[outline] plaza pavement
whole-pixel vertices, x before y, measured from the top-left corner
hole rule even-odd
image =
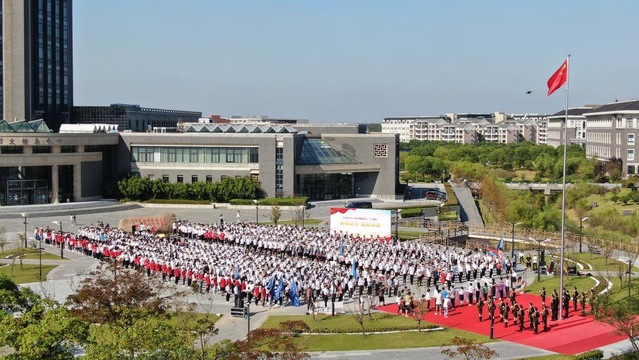
[[[100,264],[96,260],[66,249],[63,254],[67,260],[43,260],[42,265],[59,265],[48,274],[46,281],[28,284],[24,284],[38,293],[62,302],[78,288],[79,282]],[[157,208],[143,207],[137,208],[125,207],[120,210],[109,206],[108,212],[88,211],[77,216],[77,226],[96,224],[98,220],[116,227],[120,219],[127,216],[150,216],[169,211],[175,213],[178,219],[185,219],[198,222],[210,222],[217,221],[221,213],[226,221],[236,221],[236,210],[222,207],[210,208],[168,207]],[[194,294],[187,289],[170,283],[161,295],[170,298],[175,291],[187,291],[189,301],[196,303],[200,311],[223,315],[216,324],[220,334],[212,338],[213,343],[227,338],[233,341],[245,338],[248,330],[247,319],[230,316],[231,304],[227,303],[221,294],[209,295]],[[351,351],[313,353],[313,357],[336,359],[364,359],[371,360],[408,357],[443,358],[440,347],[428,348],[389,350]],[[504,341],[486,344],[498,352],[500,359],[518,359],[553,354],[548,351]],[[251,306],[251,328],[255,329],[261,325],[269,315],[303,315],[306,311],[306,304],[299,306],[271,307]],[[32,234],[34,226],[58,228],[52,221],[63,221],[63,230],[69,230],[69,217],[62,214],[55,215],[55,206],[49,205],[46,214],[30,213],[28,220],[29,241],[32,242]],[[0,226],[5,226],[9,241],[25,231],[19,209],[13,206],[9,213],[8,208],[0,208],[0,215],[4,212],[5,216],[0,218]],[[607,357],[631,348],[629,340],[601,348]],[[242,209],[240,221],[254,221],[258,216],[261,222],[269,221],[265,210],[262,214]],[[328,220],[329,206],[318,206],[309,210],[312,218]],[[44,251],[60,256],[60,250],[54,246],[44,245]],[[535,273],[530,271],[521,273],[529,284],[534,280]],[[293,212],[283,211],[282,220],[289,220]],[[39,264],[39,259],[22,261],[26,264]],[[414,286],[410,288],[419,294],[420,290]],[[73,208],[65,207],[63,211],[73,211]],[[2,259],[0,263],[7,263],[11,260]],[[6,214],[19,214],[12,218]],[[351,301],[345,301],[346,309]],[[7,248],[17,245],[13,242]],[[394,298],[386,300],[392,303]],[[465,281],[462,286],[468,285]]]

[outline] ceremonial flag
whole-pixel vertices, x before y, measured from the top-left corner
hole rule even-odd
[[[343,240],[340,240],[339,248],[339,252],[340,256],[344,256],[344,245]]]
[[[502,236],[498,244],[498,253],[499,257],[501,257],[504,245],[504,240]]]
[[[282,290],[283,290],[283,282],[284,284],[283,278],[279,280],[279,283],[274,293],[274,300],[276,300],[276,301],[280,299]]]
[[[290,287],[290,298],[293,306],[297,307],[300,306],[300,303],[298,295],[298,290],[295,279],[294,278],[291,282]]]
[[[548,91],[547,95],[549,96],[558,89],[566,83],[568,78],[568,58],[564,62],[554,74],[547,80]]]
[[[352,267],[351,274],[353,277],[355,281],[359,281],[358,280],[357,268],[355,260],[352,260]]]

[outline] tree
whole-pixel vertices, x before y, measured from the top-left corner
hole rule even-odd
[[[425,299],[425,298],[419,301],[418,300],[417,305],[414,309],[414,318],[417,322],[418,326],[418,332],[421,332],[421,323],[426,315],[429,311],[429,307]]]
[[[278,206],[272,206],[269,215],[269,217],[272,222],[277,225],[278,222],[281,217],[282,213],[282,211],[280,207]]]
[[[297,360],[307,359],[311,357],[306,353],[297,345],[292,336],[281,329],[269,329],[256,329],[251,331],[248,335],[246,340],[240,340],[233,343],[226,342],[215,348],[215,359],[234,360],[248,360],[259,359],[270,360],[268,359]]]
[[[23,259],[28,255],[34,253],[35,250],[24,246],[23,245],[25,241],[24,234],[19,234],[16,243],[16,248],[13,253],[11,259],[10,272],[10,276],[13,277],[15,264],[16,260],[20,261],[19,262],[20,269],[24,268],[23,267]]]
[[[3,254],[4,254],[4,247],[9,244],[9,242],[6,234],[6,230],[5,226],[0,226],[0,249]]]
[[[81,319],[98,324],[117,323],[132,325],[136,320],[151,315],[156,316],[164,313],[166,309],[165,300],[161,298],[146,280],[142,272],[121,270],[116,262],[108,265],[103,264],[82,281],[80,287],[74,294],[67,296],[66,305],[74,315]]]
[[[600,300],[601,305],[597,314],[597,319],[615,327],[618,334],[627,336],[633,347],[635,352],[639,350],[639,317],[636,316],[639,312],[639,299],[636,297],[627,297],[621,300],[615,302],[611,301],[610,297],[607,296]]]
[[[442,350],[441,353],[451,359],[478,360],[486,360],[498,357],[497,352],[481,344],[474,343],[473,340],[458,337],[454,337],[451,342],[451,345],[456,347],[456,349],[450,348]]]

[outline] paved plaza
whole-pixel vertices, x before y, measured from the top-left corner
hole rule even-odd
[[[211,207],[152,207],[104,206],[106,213],[99,210],[100,206],[73,207],[66,203],[60,206],[52,205],[42,207],[42,211],[34,211],[32,206],[28,207],[27,230],[31,241],[34,227],[44,227],[59,228],[53,221],[62,221],[63,231],[71,231],[75,228],[100,222],[116,226],[121,218],[129,216],[151,216],[166,212],[176,213],[177,219],[187,219],[194,222],[208,223],[217,221],[221,215],[228,221],[236,221],[237,210],[221,206]],[[43,265],[59,265],[48,274],[46,281],[23,285],[60,301],[64,301],[77,287],[81,279],[98,266],[99,261],[68,250],[63,255],[69,260],[43,260]],[[189,299],[198,304],[200,310],[223,315],[216,325],[220,332],[212,341],[226,339],[237,340],[245,338],[248,330],[247,319],[230,316],[231,304],[227,303],[221,294],[209,295],[190,294]],[[386,359],[392,357],[414,357],[441,358],[441,348],[421,348],[417,349],[334,352],[312,354],[319,358],[352,359]],[[499,353],[499,359],[517,359],[552,354],[548,351],[528,346],[503,341],[487,345]],[[273,307],[251,306],[251,328],[258,328],[269,315],[304,315],[307,307],[303,304],[298,307],[287,306],[281,307]],[[0,208],[0,225],[5,226],[9,240],[17,239],[17,234],[24,232],[23,217],[19,214],[27,209],[13,208]],[[249,221],[254,222],[257,218],[262,222],[270,221],[266,209],[240,209],[240,221]],[[324,220],[323,226],[327,226],[329,214],[329,206],[339,206],[341,202],[324,204],[309,209],[311,218]],[[629,342],[625,341],[602,348],[607,356],[630,348]],[[174,291],[187,289],[171,284],[162,296],[170,296]],[[69,217],[70,213],[77,213],[77,226],[71,226]],[[60,251],[56,247],[45,245],[45,251],[58,255]],[[285,210],[282,215],[281,220],[290,220],[293,212]],[[534,273],[521,273],[526,277],[534,277]],[[38,263],[38,260],[25,260],[24,263]],[[345,304],[346,309],[349,304],[348,299]]]

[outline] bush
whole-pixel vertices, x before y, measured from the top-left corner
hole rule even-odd
[[[423,207],[418,207],[420,208],[402,208],[401,211],[401,218],[421,217],[423,212]]]
[[[178,199],[151,199],[144,201],[145,203],[158,204],[180,204],[201,205],[207,205],[211,203],[210,201],[206,200],[198,200]]]
[[[597,350],[593,350],[582,353],[574,356],[573,359],[578,360],[596,360],[603,359],[604,354],[602,350],[596,349]]]
[[[258,203],[259,205],[272,206],[302,206],[307,204],[308,197],[294,197],[292,198],[268,198],[260,199]],[[232,205],[255,205],[254,199],[232,199],[228,202]]]

